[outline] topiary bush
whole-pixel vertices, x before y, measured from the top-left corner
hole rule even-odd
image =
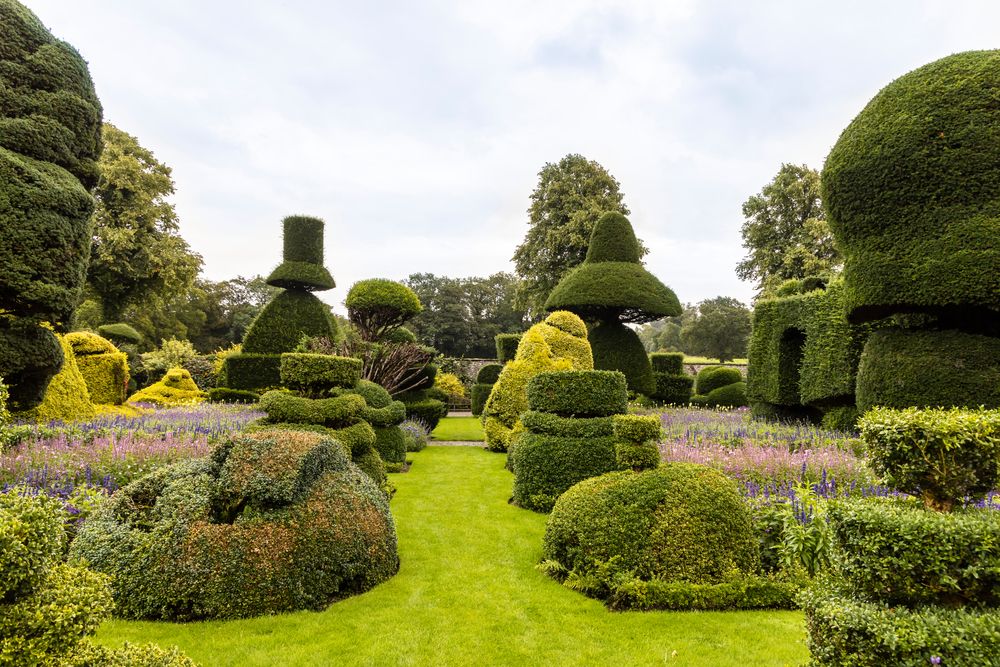
[[[207,393],[207,400],[212,403],[232,403],[245,404],[256,403],[260,397],[256,392],[232,389],[225,387],[216,387],[211,389]]]
[[[590,330],[589,339],[594,355],[596,370],[617,370],[625,375],[629,391],[646,395],[652,394],[656,388],[655,380],[648,356],[637,334],[630,328],[618,322],[602,322]]]
[[[358,330],[364,340],[373,342],[378,340],[410,319],[421,312],[423,308],[415,292],[404,284],[387,279],[370,279],[357,282],[350,289],[345,300],[349,318]]]
[[[473,385],[470,391],[470,400],[471,404],[470,408],[473,416],[481,416],[486,402],[493,387],[493,384],[482,384],[478,383]]]
[[[274,354],[257,354],[237,353],[225,357],[219,376],[219,384],[232,389],[248,391],[281,387],[280,369],[281,359],[280,355]]]
[[[283,261],[267,278],[267,284],[294,291],[325,291],[335,287],[335,282],[327,269],[323,266],[324,258],[324,222],[318,218],[307,216],[289,216],[283,219]]]
[[[734,368],[723,366],[708,366],[701,370],[696,377],[695,382],[695,393],[699,395],[706,395],[715,389],[743,381],[740,371]]]
[[[116,343],[120,343],[137,345],[142,342],[142,337],[140,333],[127,323],[111,323],[98,326],[98,334]]]
[[[653,371],[670,375],[684,375],[683,362],[684,357],[683,353],[668,353],[656,352],[649,355],[650,360]]]
[[[543,548],[544,558],[558,566],[567,583],[604,598],[625,581],[683,582],[689,584],[719,584],[755,574],[759,564],[759,552],[749,510],[735,483],[719,471],[695,464],[673,463],[641,472],[613,472],[577,483],[559,498],[547,522]]]
[[[210,458],[191,460],[161,468],[120,490],[84,524],[70,550],[70,560],[86,560],[92,569],[113,575],[116,613],[127,618],[183,620],[247,617],[301,609],[322,609],[334,600],[369,589],[394,575],[399,565],[394,524],[385,497],[374,483],[352,463],[339,442],[319,433],[287,431],[262,431],[237,436],[218,447]]]
[[[149,403],[161,407],[168,407],[202,402],[206,397],[205,393],[198,389],[189,372],[182,368],[173,368],[168,371],[160,381],[135,393],[128,398],[128,403]]]
[[[687,375],[675,375],[654,371],[653,376],[655,388],[649,397],[658,403],[669,405],[684,405],[690,402],[695,378]]]
[[[534,410],[566,417],[602,417],[625,412],[627,405],[627,389],[624,375],[619,371],[557,371],[541,373],[529,379],[527,390],[527,399],[529,407]]]
[[[704,405],[710,407],[725,407],[732,408],[747,406],[746,386],[745,382],[740,381],[714,389],[704,396]]]
[[[198,355],[182,363],[181,367],[188,371],[197,385],[202,389],[207,390],[215,387],[218,382],[218,375],[215,369],[215,355],[208,354],[206,355]]]
[[[496,334],[495,341],[498,362],[501,366],[515,358],[522,334],[516,333]]]
[[[84,377],[80,371],[72,348],[64,336],[56,336],[62,348],[64,360],[62,368],[52,379],[47,388],[43,401],[35,408],[24,415],[28,419],[43,423],[56,421],[69,422],[91,419],[97,414],[90,398],[89,391]]]
[[[130,376],[127,355],[121,351],[110,341],[98,335],[87,332],[74,332],[66,335],[65,339],[72,349],[77,366],[86,384],[91,402],[97,404],[121,405],[125,402]]]
[[[877,331],[867,339],[859,366],[857,381],[857,406],[862,413],[875,406],[901,408],[910,406],[925,407],[979,406],[1000,407],[1000,338],[955,331],[924,331],[893,328]]]
[[[616,458],[619,468],[637,471],[658,467],[660,461],[660,454],[657,444],[661,436],[662,428],[659,415],[642,415],[618,414],[613,417],[613,430],[616,441]]]
[[[70,324],[85,279],[91,244],[92,190],[98,179],[97,161],[101,152],[102,109],[84,60],[72,46],[55,38],[32,12],[15,0],[0,1],[0,20],[4,37],[0,55],[0,193],[0,291],[3,313],[0,319],[0,373],[9,383],[12,408],[21,413],[40,404],[50,379],[59,371],[62,361],[58,343],[43,323],[47,322],[62,330]]]
[[[434,429],[442,418],[446,416],[448,411],[447,405],[442,401],[434,399],[423,399],[423,400],[405,403],[406,419],[415,420],[419,421],[427,425],[430,430]]]
[[[242,354],[280,354],[293,351],[303,336],[336,338],[336,331],[328,306],[313,294],[303,291],[286,290],[275,296],[256,317],[247,330],[242,346]]]
[[[571,313],[564,311],[550,314],[545,320],[531,327],[521,338],[515,358],[504,367],[487,400],[482,417],[487,448],[493,451],[506,452],[516,431],[520,430],[519,415],[528,409],[527,386],[530,379],[541,372],[559,370],[585,370],[593,368],[593,358],[586,336],[586,326],[578,317]]]
[[[280,362],[280,372],[282,384],[287,387],[314,396],[320,396],[335,387],[353,387],[361,380],[362,361],[355,358],[321,354],[295,353],[283,353]]]
[[[481,367],[477,374],[476,383],[481,384],[487,384],[492,385],[497,381],[503,368],[503,364],[494,364],[490,363]]]

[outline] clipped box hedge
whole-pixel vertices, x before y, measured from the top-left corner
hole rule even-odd
[[[563,416],[600,417],[624,412],[627,407],[627,390],[625,375],[618,371],[581,370],[542,372],[531,378],[527,385],[527,397],[529,409]]]
[[[220,380],[227,388],[251,391],[281,386],[280,367],[281,363],[280,354],[256,354],[242,353],[227,356],[223,364]]]
[[[322,354],[302,353],[283,353],[280,358],[280,375],[282,384],[292,389],[303,391],[321,392],[334,387],[353,387],[361,379],[362,367],[361,359]]]
[[[586,438],[546,435],[527,432],[520,435],[512,454],[512,465],[514,469],[513,502],[521,507],[541,512],[549,512],[560,495],[580,481],[618,469],[614,436]]]
[[[649,357],[653,371],[670,375],[684,375],[683,367],[684,353],[672,353],[656,352],[650,354]]]

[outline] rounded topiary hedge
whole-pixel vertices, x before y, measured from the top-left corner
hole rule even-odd
[[[357,384],[361,378],[362,370],[362,359],[323,354],[303,353],[283,353],[280,362],[280,376],[283,385],[292,389],[320,394],[334,387],[351,387]]]
[[[862,413],[875,406],[899,408],[911,406],[926,407],[975,406],[1000,407],[1000,338],[952,331],[885,329],[873,333],[866,342],[858,370],[857,385],[857,407]]]
[[[743,381],[743,378],[739,370],[724,366],[709,366],[701,370],[696,377],[695,384],[695,393],[699,395],[706,395],[715,389]]]
[[[527,400],[529,409],[567,417],[602,417],[624,412],[627,407],[627,387],[625,377],[620,371],[609,371],[585,370],[583,371],[564,371],[544,372],[532,377],[527,386]]]
[[[478,383],[473,385],[470,391],[470,408],[473,416],[481,416],[487,400],[494,384],[484,384]]]
[[[127,618],[183,620],[246,617],[302,609],[322,609],[336,599],[365,591],[395,574],[399,565],[394,524],[385,496],[366,474],[353,465],[339,442],[321,434],[298,431],[263,431],[238,436],[218,447],[210,458],[192,460],[161,468],[121,489],[83,525],[70,550],[71,560],[85,559],[93,570],[113,575],[117,614]]]
[[[324,245],[323,241],[324,223],[321,219],[308,216],[289,216],[283,219],[283,262],[267,277],[267,284],[292,290],[323,291],[331,289],[336,286],[333,278],[323,264]]]
[[[242,354],[280,354],[292,351],[303,337],[326,337],[333,341],[336,337],[336,329],[329,311],[329,307],[317,297],[309,292],[294,290],[287,290],[280,293],[269,302],[250,325],[246,333],[242,346]]]
[[[497,380],[503,368],[503,364],[486,364],[477,372],[476,383],[493,385]]]
[[[747,406],[746,384],[741,381],[719,387],[714,389],[704,396],[704,405],[711,407],[729,407],[733,408]]]
[[[161,380],[131,395],[127,401],[131,403],[148,403],[162,407],[167,407],[201,402],[207,397],[206,393],[201,391],[193,380],[189,371],[182,368],[174,368],[167,371]]]
[[[627,382],[628,390],[640,394],[649,395],[655,391],[655,382],[649,358],[637,334],[630,328],[619,322],[598,323],[590,332],[588,336],[594,356],[594,368],[598,370],[618,370],[624,374]]]
[[[973,326],[991,321],[995,330],[1000,304],[1000,112],[994,93],[1000,85],[1000,50],[967,52],[948,56],[907,73],[882,89],[846,128],[827,157],[822,174],[822,198],[834,236],[845,255],[846,306],[851,321],[872,321],[899,312],[924,311]]]
[[[70,422],[93,418],[96,414],[85,379],[77,364],[73,349],[64,336],[57,336],[57,340],[61,346],[64,360],[61,370],[49,381],[42,402],[24,415],[32,420],[43,423],[55,421]]]
[[[497,334],[495,337],[495,342],[497,354],[497,359],[500,365],[502,365],[514,359],[522,334],[516,333],[508,333],[506,334]]]
[[[644,581],[657,580],[668,582],[717,583],[739,575],[755,573],[759,565],[759,550],[748,507],[735,483],[719,471],[695,464],[672,463],[644,472],[615,472],[582,481],[565,492],[556,503],[547,523],[544,541],[544,558],[559,564],[565,571],[578,577],[599,577],[609,584],[619,574]]]
[[[127,323],[112,323],[100,325],[97,330],[100,335],[113,341],[136,345],[142,342],[142,337],[140,333]]]
[[[528,431],[520,435],[511,454],[511,466],[515,474],[512,498],[514,503],[524,508],[546,513],[551,509],[560,495],[579,481],[618,469],[615,446],[616,442],[613,436],[586,437],[539,434]]]

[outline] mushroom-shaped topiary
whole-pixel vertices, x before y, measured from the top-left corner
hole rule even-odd
[[[62,360],[59,343],[42,323],[49,322],[58,327],[68,324],[76,307],[85,278],[91,242],[90,217],[95,203],[89,192],[98,180],[97,160],[102,148],[101,133],[102,110],[84,60],[71,46],[54,38],[32,12],[15,0],[0,0],[0,25],[3,37],[0,46],[0,221],[0,373],[10,385],[12,408],[24,412],[40,403],[50,379],[59,371]]]
[[[550,294],[545,309],[571,311],[588,321],[597,323],[590,335],[596,369],[621,370],[626,376],[630,390],[648,395],[656,389],[649,360],[637,334],[623,324],[649,322],[663,317],[680,315],[683,309],[674,293],[640,264],[640,248],[629,220],[618,212],[604,213],[595,226],[585,262],[566,275]]]
[[[1000,372],[1000,177],[1000,108],[995,97],[1000,85],[1000,50],[959,53],[930,63],[895,80],[878,93],[845,130],[827,158],[822,176],[823,199],[830,215],[830,227],[845,255],[846,308],[850,322],[870,322],[899,314],[896,331],[869,340],[857,381],[859,392],[895,407],[941,405],[948,395],[937,388],[969,384],[968,373],[974,369],[982,379],[983,395],[946,404],[1000,406],[994,385],[986,380]],[[923,357],[922,363],[899,369],[872,358],[876,350],[901,358]],[[939,339],[933,359],[927,356],[928,334]],[[927,384],[937,385],[932,393],[925,391]]]
[[[377,341],[400,327],[407,321],[422,311],[422,306],[415,292],[403,284],[387,279],[367,279],[355,283],[348,292],[345,302],[351,322],[356,326],[363,339],[367,341]]]

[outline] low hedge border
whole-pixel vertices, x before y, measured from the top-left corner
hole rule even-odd
[[[632,580],[612,588],[606,603],[609,608],[616,610],[693,610],[710,611],[768,609],[797,609],[796,596],[803,590],[804,582],[779,580],[760,576],[747,576],[735,581],[712,584],[697,584],[678,582]]]

